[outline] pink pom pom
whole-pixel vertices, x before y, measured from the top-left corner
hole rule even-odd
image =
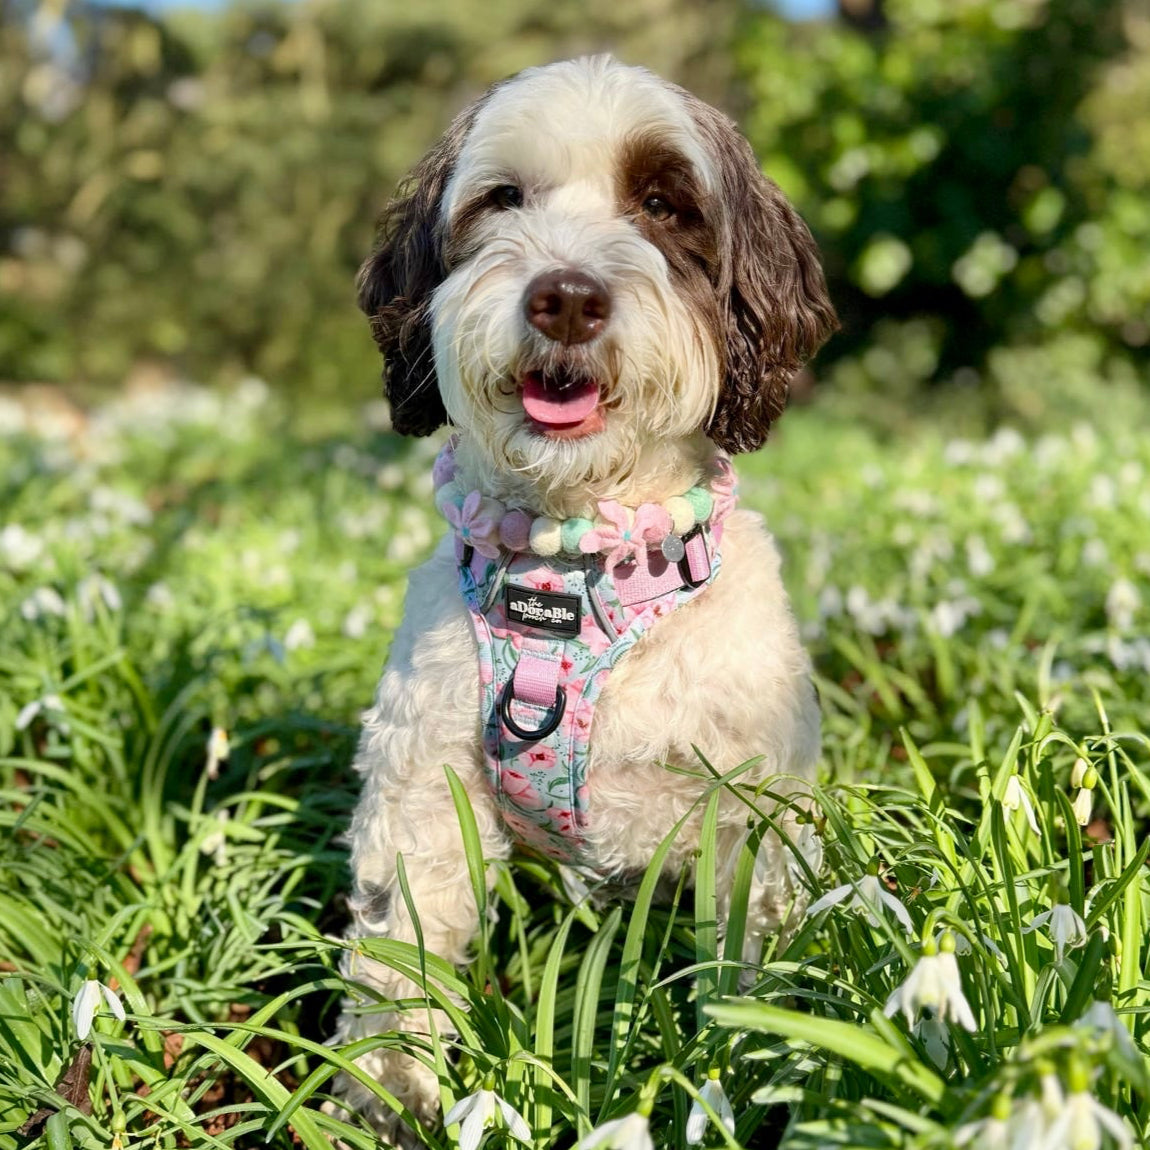
[[[521,510],[512,510],[505,515],[500,525],[499,535],[500,541],[504,547],[513,552],[521,552],[529,549],[530,535],[530,530],[533,519],[529,514]]]

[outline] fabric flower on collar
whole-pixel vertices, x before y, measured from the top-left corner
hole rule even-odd
[[[613,499],[598,503],[599,518],[592,530],[585,533],[579,541],[580,550],[585,554],[605,553],[604,566],[607,573],[641,549],[660,543],[671,530],[671,518],[664,509],[654,504],[643,504],[634,513],[633,518],[626,508]]]
[[[478,491],[471,491],[460,508],[450,501],[443,506],[443,514],[466,546],[470,546],[478,553],[487,559],[498,559],[500,554],[499,528],[503,512],[502,506],[496,501],[484,498]]]

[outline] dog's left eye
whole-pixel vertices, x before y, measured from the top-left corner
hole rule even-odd
[[[490,194],[491,202],[500,209],[511,209],[521,207],[523,203],[523,190],[516,185],[506,184],[495,187]]]
[[[655,221],[665,221],[675,214],[675,209],[669,200],[662,196],[656,194],[647,196],[642,205],[643,211]]]

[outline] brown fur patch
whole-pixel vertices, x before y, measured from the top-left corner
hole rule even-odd
[[[620,212],[631,218],[642,236],[662,253],[678,291],[689,302],[691,313],[701,318],[701,327],[710,333],[719,356],[723,357],[724,330],[717,288],[721,272],[721,238],[717,229],[722,213],[721,207],[708,200],[689,159],[656,134],[643,134],[626,140],[617,162],[616,191]],[[673,212],[665,219],[654,218],[643,209],[644,201],[655,194],[669,204]]]
[[[750,145],[726,116],[684,91],[678,89],[719,169],[724,219],[720,234],[720,271],[715,281],[719,299],[720,324],[726,334],[720,349],[725,368],[718,404],[706,432],[720,447],[732,453],[756,450],[765,441],[771,424],[785,409],[789,379],[839,325],[829,299],[817,249],[809,231],[777,186],[763,175]]]
[[[492,90],[456,118],[441,139],[416,166],[379,219],[377,247],[361,267],[357,279],[359,306],[370,318],[373,335],[385,359],[383,376],[395,431],[420,436],[429,435],[448,420],[437,385],[428,309],[432,294],[448,273],[445,248],[439,217],[442,196],[456,164],[464,140],[479,109]]]

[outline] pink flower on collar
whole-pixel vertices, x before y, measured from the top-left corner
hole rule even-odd
[[[634,513],[633,521],[626,508],[616,501],[610,500],[598,503],[600,519],[595,527],[583,535],[579,542],[580,549],[585,555],[605,552],[604,567],[609,574],[616,566],[643,548],[661,543],[672,528],[671,517],[665,509],[655,504],[642,504]]]
[[[444,504],[443,513],[464,544],[473,548],[480,555],[489,559],[498,559],[500,554],[499,528],[503,510],[502,505],[496,501],[484,498],[478,491],[471,491],[460,508],[450,501]]]
[[[711,523],[719,523],[735,508],[737,501],[737,478],[730,460],[724,456],[718,456],[714,461],[714,476],[711,481],[710,488],[713,500]]]

